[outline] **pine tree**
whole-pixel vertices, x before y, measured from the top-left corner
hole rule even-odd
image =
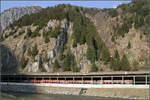
[[[131,44],[129,40],[127,48],[130,49],[131,48]]]
[[[34,57],[38,54],[38,50],[37,45],[36,43],[32,50],[32,56]]]
[[[73,66],[72,67],[72,71],[74,72],[78,72],[79,70],[77,66],[75,65]]]
[[[122,58],[120,63],[121,67],[121,70],[125,71],[129,71],[130,69],[130,64],[125,54],[124,54]]]
[[[97,72],[98,70],[98,69],[95,63],[93,63],[91,67],[91,72]]]
[[[76,67],[76,63],[75,56],[71,53],[70,49],[68,50],[63,62],[62,66],[62,70],[65,71],[70,71],[77,72],[78,70],[77,65]]]
[[[63,62],[62,69],[64,71],[71,71],[71,69],[73,57],[70,50],[68,50]]]
[[[61,47],[59,55],[59,60],[62,61],[64,59],[63,50]]]
[[[56,59],[54,63],[54,71],[57,71],[60,65],[59,64],[58,60]]]
[[[28,48],[28,50],[27,55],[30,56],[32,55],[32,52],[30,48]]]
[[[117,59],[121,60],[120,59],[120,56],[117,49],[116,48],[114,58]]]
[[[116,71],[120,71],[121,70],[120,61],[120,60],[112,57],[111,60],[110,64],[112,69]]]
[[[107,64],[110,60],[110,54],[108,48],[104,47],[102,49],[102,58],[104,62],[104,64]]]
[[[90,46],[89,45],[87,51],[86,55],[87,59],[91,61],[92,62],[94,62],[96,58],[95,51],[94,47]]]
[[[135,60],[134,59],[133,66],[133,71],[138,71],[138,67],[139,63]]]
[[[71,63],[71,59],[69,55],[66,55],[66,56],[63,62],[62,69],[64,71],[71,71],[71,66],[70,68]]]

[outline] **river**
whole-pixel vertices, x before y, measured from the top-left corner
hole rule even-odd
[[[39,94],[25,93],[19,93],[11,92],[7,93],[5,92],[1,92],[0,100],[130,100],[128,99],[113,98],[103,98],[99,97],[85,96],[77,96],[69,95],[71,96],[63,95],[55,95],[51,94],[49,95],[43,94]]]

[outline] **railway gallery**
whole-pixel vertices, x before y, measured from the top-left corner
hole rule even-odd
[[[78,74],[80,73],[72,74],[57,74],[59,73],[53,74],[27,74],[29,75],[21,74],[14,74],[10,75],[4,74],[6,75],[1,75],[1,82],[6,82],[23,83],[33,83],[38,84],[42,83],[59,84],[132,84],[136,85],[141,84],[146,85],[150,83],[149,80],[150,79],[149,74],[148,72],[118,72],[114,73],[98,73]]]

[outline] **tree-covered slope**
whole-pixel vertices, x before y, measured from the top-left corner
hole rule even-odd
[[[119,5],[116,9],[107,9],[85,8],[76,6],[68,5],[59,5],[52,7],[45,8],[36,13],[28,15],[28,14],[22,17],[18,20],[11,24],[8,28],[4,30],[2,37],[2,44],[6,45],[13,49],[18,57],[19,64],[18,68],[22,71],[27,72],[39,72],[43,71],[52,72],[72,71],[76,72],[103,71],[122,71],[139,70],[146,69],[148,57],[147,56],[147,38],[149,30],[149,24],[148,20],[149,16],[148,10],[149,4],[147,0],[139,1],[140,0],[135,0],[131,2],[132,3]],[[143,53],[140,52],[143,50]]]

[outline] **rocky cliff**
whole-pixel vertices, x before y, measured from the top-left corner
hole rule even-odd
[[[30,6],[26,7],[19,7],[11,8],[7,10],[6,10],[3,12],[2,12],[0,16],[1,18],[0,32],[4,31],[2,30],[4,29],[12,23],[20,18],[26,14],[29,14],[37,12],[42,9],[40,6]]]

